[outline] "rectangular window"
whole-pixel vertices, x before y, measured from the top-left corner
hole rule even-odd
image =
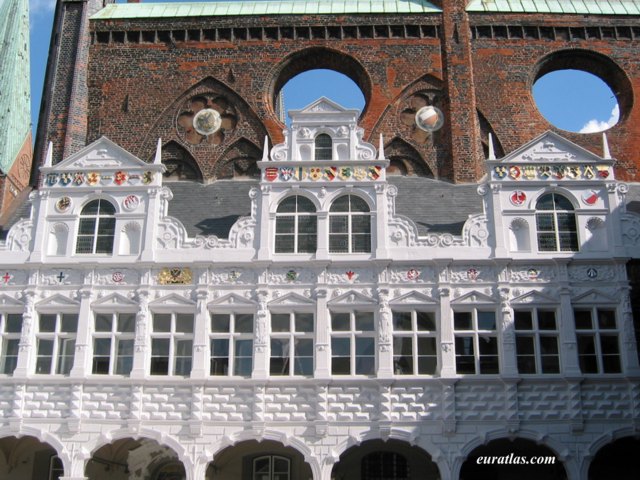
[[[454,311],[454,329],[456,364],[456,373],[461,374],[499,374],[498,340],[496,326],[496,316],[494,311],[474,309],[470,311]]]
[[[331,337],[332,363],[331,367],[333,375],[367,375],[371,376],[375,374],[375,325],[373,312],[356,312],[347,313],[337,312],[331,312]]]
[[[234,375],[247,377],[251,376],[253,365],[253,345],[254,315],[247,313],[236,313],[224,314],[214,313],[210,315],[211,325],[210,343],[211,349],[210,374],[218,376]]]
[[[393,351],[394,371],[395,375],[435,375],[437,367],[437,358],[436,317],[434,312],[420,311],[393,311]]]
[[[270,375],[291,375],[312,376],[314,369],[314,343],[313,339],[314,329],[314,313],[306,313],[295,312],[291,313],[271,313],[271,338]]]
[[[514,322],[518,371],[522,374],[555,374],[560,373],[560,364],[558,340],[559,333],[558,331],[555,310],[539,309],[522,310],[518,309],[514,310]]]
[[[153,325],[151,337],[151,362],[150,375],[165,375],[190,376],[192,362],[194,319],[194,314],[178,313],[153,313]]]
[[[92,374],[104,374],[129,375],[133,365],[133,359],[136,313],[111,313],[105,314],[101,313],[95,315],[95,325],[93,339],[93,357]]]
[[[19,344],[23,321],[22,314],[16,313],[2,313],[0,316],[0,373],[5,374],[13,374],[17,364],[19,348]]]
[[[611,308],[599,308],[583,309],[574,309],[574,315],[576,330],[579,362],[582,373],[621,373],[621,367],[620,354],[615,309]]]
[[[36,374],[57,374],[68,375],[73,365],[76,336],[78,324],[78,314],[39,314],[38,331],[36,335],[37,347]]]

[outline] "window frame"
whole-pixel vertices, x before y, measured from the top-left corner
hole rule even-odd
[[[261,455],[252,459],[251,462],[251,480],[263,480],[264,476],[264,472],[256,472],[256,462],[263,459],[268,458],[269,460],[269,471],[268,476],[269,480],[273,480],[277,474],[279,480],[291,480],[291,466],[292,462],[290,458],[281,455],[271,454],[267,455]],[[274,459],[283,460],[287,463],[287,472],[274,472],[275,464]],[[286,479],[283,479],[282,475],[286,473]]]
[[[256,316],[255,311],[230,310],[216,310],[208,312],[209,358],[209,376],[214,377],[232,377],[251,378],[255,362],[253,357]],[[250,342],[251,348],[250,366],[248,374],[237,374],[237,367],[240,359],[248,358],[244,356],[241,357],[237,355],[238,347],[238,342],[246,342]],[[229,332],[214,331],[213,326],[213,319],[214,315],[229,316]],[[241,315],[250,315],[252,318],[252,327],[250,332],[238,332],[236,318]],[[214,373],[214,358],[227,358],[227,372],[220,374]],[[226,341],[227,343],[227,356],[215,356],[214,341]]]
[[[269,342],[270,347],[269,352],[269,375],[276,377],[297,377],[310,378],[314,376],[316,359],[315,356],[315,340],[316,318],[315,312],[309,309],[295,309],[287,311],[278,309],[274,309],[269,312],[270,335]],[[310,315],[312,319],[312,327],[310,331],[296,330],[296,315]],[[275,315],[289,317],[289,329],[286,331],[274,331],[273,323]],[[287,352],[282,356],[274,357],[274,341],[287,342]],[[311,346],[311,355],[298,355],[299,348],[297,344],[298,341],[303,341]],[[303,367],[304,363],[301,363],[300,360],[311,358],[311,373],[296,373],[298,366]],[[289,371],[286,373],[273,373],[275,359],[285,359],[283,362],[283,368],[279,371],[284,372],[284,366]]]
[[[115,244],[115,238],[117,227],[117,217],[118,211],[116,207],[117,203],[105,198],[95,198],[86,202],[82,207],[78,216],[78,224],[74,251],[76,255],[113,255]],[[91,238],[91,251],[79,251],[81,247],[80,242],[80,238]],[[83,223],[92,220],[95,222],[93,226],[93,233],[81,233],[83,229]],[[98,241],[101,239],[109,239],[108,251],[98,251]],[[100,233],[100,229],[102,222],[113,219],[112,226],[108,228],[107,233]],[[94,214],[87,214],[83,213],[87,208],[98,201],[98,211]],[[114,213],[105,214],[101,214],[103,202],[110,205]]]
[[[360,462],[361,480],[367,480],[373,477],[376,480],[408,480],[412,478],[410,472],[410,464],[405,455],[395,451],[377,450],[367,454],[362,457]],[[387,463],[390,458],[392,459],[391,468],[387,468]],[[404,469],[405,475],[402,475]]]
[[[12,376],[18,364],[20,342],[24,320],[23,315],[23,311],[10,310],[0,311],[0,375]],[[8,317],[19,318],[18,324],[20,328],[16,331],[7,331]],[[10,345],[12,354],[6,355]],[[10,358],[14,362],[7,362]],[[11,371],[6,371],[8,366]]]
[[[624,370],[623,359],[621,344],[621,330],[619,324],[619,315],[616,307],[612,305],[573,305],[573,313],[577,347],[578,362],[581,372],[585,375],[600,375],[604,374],[611,375],[622,374]],[[583,367],[583,362],[587,356],[586,354],[581,354],[580,336],[585,337],[591,336],[593,339],[594,353],[590,355],[595,358],[596,371],[586,371]],[[613,314],[613,321],[616,328],[604,328],[600,326],[599,311],[606,311]],[[614,354],[603,353],[602,337],[615,337],[615,346],[618,351]],[[579,328],[576,312],[589,312],[592,328]],[[617,357],[617,371],[605,371],[604,357]]]
[[[195,312],[191,310],[175,309],[153,309],[150,314],[151,319],[150,332],[150,343],[151,347],[150,352],[149,375],[152,376],[180,377],[185,378],[190,376],[193,369],[193,352],[195,333],[195,324],[196,316]],[[181,332],[176,330],[176,321],[178,317],[187,315],[191,317],[191,332]],[[161,315],[170,315],[170,324],[169,331],[156,331],[155,317]],[[165,354],[154,354],[154,340],[157,346],[160,341],[168,341],[168,352]],[[176,352],[180,342],[190,342],[190,348],[189,355],[177,355]],[[188,373],[176,373],[177,367],[177,361],[180,359],[188,359]],[[154,371],[154,358],[161,365],[162,359],[166,359],[167,366],[165,374],[158,371]]]
[[[79,322],[79,312],[54,312],[43,311],[37,312],[36,345],[36,357],[34,373],[37,375],[69,375],[74,364],[75,358],[75,346],[77,337]],[[44,316],[55,317],[54,331],[42,331],[42,322]],[[75,331],[71,331],[61,330],[65,317],[75,317]],[[40,353],[45,342],[51,342],[51,353],[47,354]],[[40,371],[42,358],[45,360],[49,358],[49,366],[48,371]],[[71,349],[71,355],[66,349],[69,344]],[[70,365],[67,363],[70,359]]]
[[[137,317],[137,312],[132,309],[118,309],[115,311],[93,311],[93,318],[92,341],[92,356],[91,375],[118,375],[124,377],[129,377],[133,368],[133,364],[135,353],[135,344]],[[109,338],[109,359],[108,370],[106,373],[96,372],[96,340],[103,340]],[[119,320],[121,315],[133,315],[133,331],[123,331],[118,328],[120,324]],[[106,316],[111,315],[111,331],[99,331],[97,328],[98,315]],[[125,374],[118,371],[119,359],[131,356],[131,368]],[[120,355],[119,353],[121,342],[131,341],[131,355]],[[106,356],[102,355],[98,358],[103,358]]]
[[[318,246],[318,209],[314,202],[309,198],[303,195],[298,194],[287,196],[279,201],[275,211],[274,238],[274,254],[312,254],[316,253]],[[300,224],[301,218],[313,218],[315,230],[312,234],[304,234],[300,232]],[[293,217],[293,232],[279,233],[278,229],[282,222],[286,217]],[[293,250],[279,250],[278,244],[278,240],[282,238],[288,238],[293,237]],[[312,237],[315,239],[313,246],[307,250],[300,248],[301,235]],[[296,199],[295,211],[291,212],[279,212],[281,205],[291,199]],[[313,212],[299,211],[298,204],[298,198],[301,198],[309,202],[314,208]]]
[[[513,324],[515,339],[516,366],[520,375],[560,375],[562,371],[560,340],[559,316],[557,308],[552,306],[529,306],[525,307],[513,306]],[[532,338],[533,353],[519,353],[518,338]],[[541,328],[540,324],[542,312],[553,314],[555,327],[553,329]],[[543,338],[555,338],[556,355],[543,353]],[[517,317],[519,313],[529,313],[531,321],[531,328],[518,328],[517,321]],[[545,371],[545,357],[555,357],[557,362],[557,371]],[[533,359],[533,363],[534,371],[526,372],[521,370],[521,358],[523,361],[528,357]]]
[[[325,132],[320,132],[314,139],[314,161],[324,161],[333,160],[333,138],[329,134]],[[324,140],[329,138],[329,143],[324,145],[319,145],[319,141],[320,139]]]
[[[395,308],[391,306],[392,322],[392,351],[394,375],[403,377],[410,376],[436,376],[440,370],[440,357],[438,353],[439,328],[438,315],[437,311],[432,308]],[[407,357],[407,355],[396,354],[396,339],[403,339],[408,337],[411,341],[411,373],[403,373],[398,371],[398,367],[399,363],[398,358]],[[433,330],[420,330],[418,327],[418,313],[431,314],[435,329]],[[420,357],[435,358],[434,372],[428,373],[420,373]],[[402,330],[396,327],[396,314],[410,314],[411,327],[407,330]],[[420,344],[419,339],[432,339],[434,355],[420,355]]]
[[[498,332],[498,319],[497,308],[488,305],[479,307],[467,308],[455,307],[452,311],[456,375],[500,375],[501,344]],[[478,313],[492,313],[494,318],[494,329],[491,330],[478,328]],[[456,328],[456,314],[461,314],[464,313],[471,313],[471,328],[467,329],[460,329]],[[482,354],[480,340],[486,338],[494,338],[496,346],[496,354]],[[473,349],[473,354],[463,354],[459,352],[458,343],[458,339],[463,339],[466,338],[471,338]],[[462,357],[470,357],[473,356],[474,364],[474,372],[461,372],[459,367]],[[488,359],[495,356],[496,371],[482,372],[482,358]]]
[[[562,193],[552,191],[544,193],[537,198],[535,208],[536,242],[538,252],[553,253],[574,253],[580,251],[580,241],[576,209],[574,204],[568,196]],[[572,219],[574,230],[560,230],[559,215],[565,215]],[[551,230],[541,230],[540,226],[540,222],[543,215],[550,215],[553,223]],[[541,243],[541,237],[552,235],[555,248],[542,248]],[[571,210],[558,209],[556,206],[556,196],[561,198],[571,206]],[[551,197],[552,208],[544,210],[540,208],[539,204],[547,197]],[[562,235],[570,235],[569,248],[563,248]],[[575,241],[575,250],[570,244]]]
[[[376,325],[377,313],[372,309],[363,307],[348,310],[340,309],[329,309],[329,316],[330,339],[331,351],[331,365],[330,370],[332,376],[344,376],[375,377],[377,373],[378,362],[377,347],[378,342]],[[358,330],[356,323],[358,314],[364,314],[371,315],[371,320],[372,328],[369,330]],[[334,324],[334,317],[337,315],[349,315],[349,328],[345,330],[336,330]],[[358,340],[372,340],[372,347],[373,353],[370,355],[358,355]],[[333,342],[340,339],[349,339],[349,355],[336,355],[336,346],[337,342]],[[360,373],[358,366],[358,359],[373,358],[373,363],[370,372]],[[349,373],[336,373],[337,368],[336,359],[343,359],[349,357]]]
[[[373,234],[372,209],[368,201],[361,196],[353,193],[341,193],[330,202],[327,218],[328,222],[328,249],[330,254],[368,254],[372,253],[373,247]],[[354,231],[354,218],[367,218],[368,232]],[[333,240],[346,235],[347,251],[342,251],[332,247],[332,238]],[[346,231],[331,231],[334,227],[334,220],[340,217],[346,217]],[[367,249],[361,251],[355,248],[354,244],[359,235],[368,239],[368,245]],[[351,198],[353,197],[365,204],[367,208],[366,212],[353,211]],[[348,197],[348,211],[343,211],[332,210],[337,202],[345,197]]]

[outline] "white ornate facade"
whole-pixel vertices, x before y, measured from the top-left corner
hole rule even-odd
[[[45,164],[40,187],[32,196],[32,214],[14,225],[0,251],[1,374],[0,401],[3,463],[0,479],[42,478],[46,468],[67,480],[138,479],[360,479],[363,470],[381,468],[386,478],[459,479],[465,462],[479,452],[554,455],[558,461],[548,478],[584,479],[602,448],[640,429],[640,373],[625,264],[640,254],[640,218],[624,209],[627,186],[616,181],[606,145],[603,159],[550,132],[502,159],[488,158],[486,178],[478,187],[484,213],[470,215],[459,233],[421,233],[413,220],[395,213],[397,188],[386,181],[384,152],[363,141],[356,113],[322,99],[296,113],[285,143],[264,151],[261,181],[250,190],[250,215],[237,219],[227,238],[190,236],[181,221],[168,215],[172,185],[163,185],[161,157],[145,164],[104,137],[58,165]],[[455,208],[455,193],[442,204]],[[419,206],[435,207],[416,196]]]

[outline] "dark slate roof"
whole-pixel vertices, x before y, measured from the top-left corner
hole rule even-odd
[[[22,200],[18,199],[17,201],[22,201],[10,215],[8,219],[4,225],[0,225],[0,241],[5,241],[11,227],[21,219],[29,218],[31,210],[32,204],[29,198],[30,189],[28,188],[20,194]]]
[[[627,211],[637,213],[635,214],[640,214],[640,183],[634,184],[629,184],[629,191],[626,196],[626,201]]]
[[[460,236],[464,224],[470,215],[483,213],[482,198],[477,192],[477,184],[455,185],[436,180],[418,177],[388,177],[388,183],[396,186],[398,190],[396,201],[396,213],[409,218],[416,223],[420,236],[429,233],[449,233]]]
[[[250,215],[251,202],[249,196],[249,190],[258,184],[258,180],[220,180],[208,185],[190,182],[167,182],[163,184],[170,189],[173,194],[173,199],[169,203],[168,214],[180,220],[184,225],[190,238],[199,235],[215,235],[221,238],[228,238],[230,229],[239,217]]]
[[[398,194],[396,198],[396,213],[409,218],[415,222],[421,235],[428,233],[451,233],[457,235],[461,234],[463,225],[470,214],[482,213],[482,199],[477,193],[477,185],[454,185],[430,179],[415,177],[391,177],[388,182],[398,188]],[[221,238],[227,238],[231,227],[238,218],[250,215],[250,200],[248,194],[251,188],[259,184],[255,180],[221,180],[208,185],[204,185],[188,182],[174,182],[165,184],[172,191],[174,198],[169,204],[169,215],[179,219],[185,226],[190,237],[197,235],[215,235]]]

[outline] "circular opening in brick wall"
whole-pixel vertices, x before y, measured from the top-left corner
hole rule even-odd
[[[280,100],[280,93],[284,91],[284,98],[285,108],[302,108],[322,96],[325,96],[348,108],[358,108],[364,112],[371,95],[371,81],[363,66],[352,57],[337,51],[325,48],[310,48],[295,53],[286,58],[278,67],[270,86],[270,93],[273,110],[277,113],[281,110],[279,106]],[[309,94],[307,98],[302,105],[293,106],[292,101],[287,101],[287,97],[293,95],[287,91],[292,87]],[[349,103],[343,99],[341,90],[346,89],[347,98],[354,98],[354,103]],[[319,89],[314,92],[309,88],[316,83]],[[318,81],[317,75],[325,79]],[[287,112],[280,117],[284,120]]]
[[[622,69],[609,58],[593,52],[577,50],[557,52],[546,57],[539,63],[534,79],[532,90],[533,96],[540,113],[556,128],[577,133],[592,133],[607,130],[626,118],[633,105],[633,97],[630,81]]]
[[[354,109],[363,110],[365,103],[364,95],[356,83],[345,75],[332,70],[324,69],[317,69],[304,72],[294,77],[285,84],[281,90],[282,100],[279,108],[283,108],[285,123],[289,126],[290,120],[287,114],[289,110],[303,108],[321,97],[325,97],[348,109]]]

